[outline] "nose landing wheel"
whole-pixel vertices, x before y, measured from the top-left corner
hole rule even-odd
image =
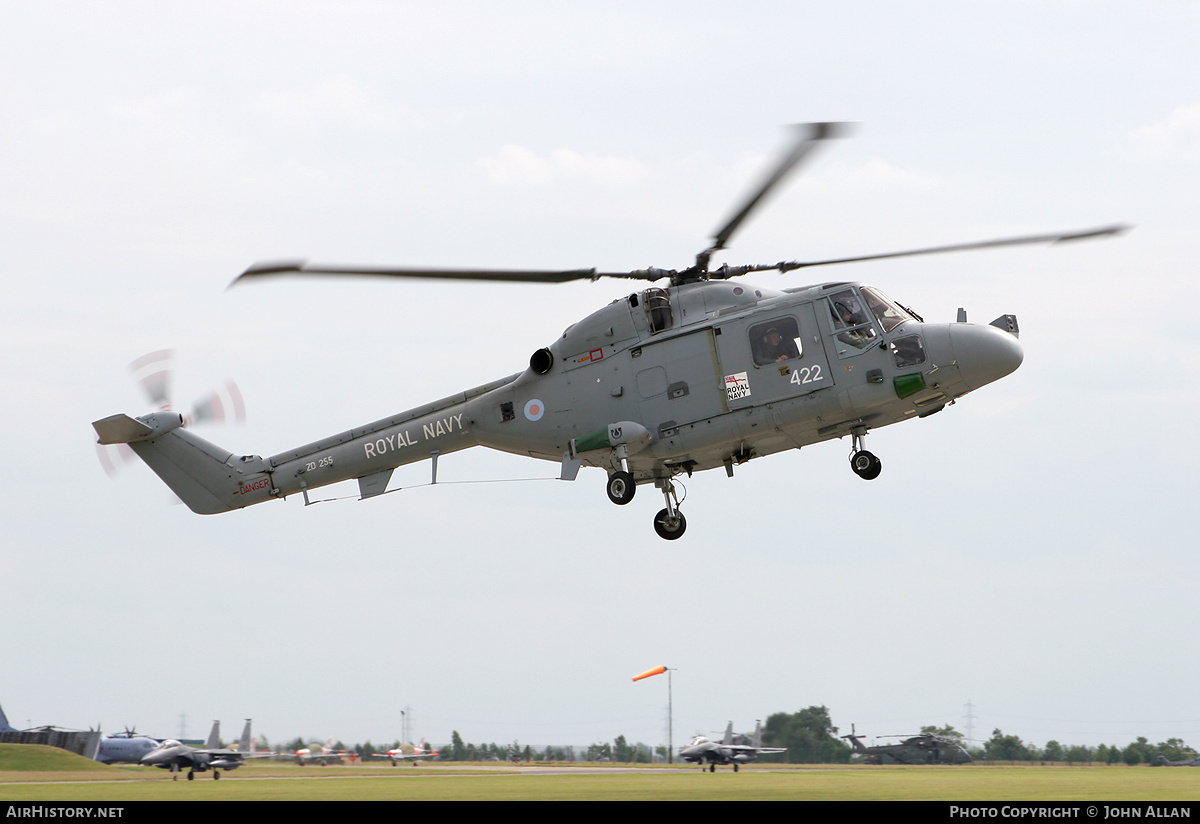
[[[654,529],[659,536],[666,540],[675,540],[681,537],[686,529],[686,520],[679,508],[679,504],[674,485],[670,480],[664,480],[659,484],[662,489],[667,507],[663,509],[654,517]]]
[[[677,510],[673,517],[667,509],[663,509],[655,516],[654,527],[657,534],[665,540],[674,540],[680,538],[686,530],[686,519],[682,513]]]
[[[860,477],[866,480],[872,480],[876,478],[880,475],[882,467],[881,462],[875,455],[868,451],[862,450],[854,453],[851,457],[851,462],[852,470]]]

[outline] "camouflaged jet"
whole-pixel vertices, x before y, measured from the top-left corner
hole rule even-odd
[[[215,721],[204,748],[193,748],[174,739],[165,740],[158,747],[144,755],[140,760],[141,764],[171,770],[173,780],[177,780],[180,771],[186,767],[188,780],[194,780],[196,772],[212,770],[214,780],[220,778],[220,769],[233,770],[243,765],[246,758],[257,758],[274,757],[273,753],[251,753],[251,720],[247,718],[238,749],[226,749],[220,747],[219,721]]]
[[[700,764],[702,771],[707,762],[709,772],[715,772],[715,766],[732,764],[735,772],[739,771],[740,765],[756,761],[759,754],[769,754],[786,752],[786,748],[766,748],[762,746],[761,735],[761,722],[756,722],[755,732],[750,744],[734,744],[733,739],[732,723],[730,720],[721,743],[713,742],[703,735],[695,735],[691,744],[680,748],[679,755],[684,761]]]
[[[342,481],[357,481],[360,500],[385,494],[396,466],[429,460],[434,484],[440,457],[469,447],[482,446],[560,464],[559,478],[573,481],[582,465],[607,472],[606,494],[614,504],[629,505],[639,485],[655,486],[666,504],[652,519],[661,538],[675,540],[687,529],[674,478],[720,467],[730,476],[745,461],[849,436],[851,470],[866,481],[880,476],[882,461],[864,447],[870,430],[930,416],[1017,369],[1023,361],[1017,318],[1009,313],[983,324],[969,322],[962,308],[954,322],[932,322],[866,283],[842,281],[778,289],[733,281],[751,273],[1033,243],[1055,243],[1117,234],[1123,226],[814,261],[748,265],[709,265],[752,211],[815,147],[845,132],[845,124],[819,123],[801,127],[798,140],[689,267],[679,271],[655,268],[624,272],[390,268],[271,262],[251,266],[234,283],[285,276],[358,276],[553,283],[609,277],[654,282],[568,326],[557,340],[533,353],[523,371],[269,457],[233,453],[187,432],[183,415],[165,410],[135,418],[121,413],[93,422],[101,444],[128,444],[196,514],[215,514],[299,494],[309,504],[312,490]]]

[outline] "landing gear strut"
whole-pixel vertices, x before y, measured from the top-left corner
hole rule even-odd
[[[665,540],[675,540],[682,536],[686,529],[686,520],[680,509],[674,486],[668,478],[660,483],[667,506],[654,517],[654,527],[657,534]]]
[[[850,458],[852,470],[860,477],[866,480],[873,480],[880,475],[882,467],[881,461],[872,453],[862,448],[865,441],[866,427],[858,427],[852,434],[852,452]]]

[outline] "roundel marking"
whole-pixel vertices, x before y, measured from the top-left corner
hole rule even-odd
[[[524,409],[524,414],[527,419],[534,422],[540,420],[543,416],[545,411],[545,407],[542,401],[538,399],[532,399],[525,404]]]

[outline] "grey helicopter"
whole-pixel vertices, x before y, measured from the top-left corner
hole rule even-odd
[[[605,469],[607,497],[616,505],[629,505],[639,486],[654,484],[666,504],[653,518],[654,531],[665,540],[679,539],[687,528],[674,478],[720,467],[732,478],[735,466],[757,458],[849,435],[851,471],[867,481],[879,477],[883,463],[864,447],[869,430],[932,415],[963,396],[1013,372],[1023,361],[1016,316],[1006,313],[987,324],[968,323],[961,308],[955,323],[931,323],[870,285],[846,280],[777,290],[734,281],[746,274],[947,252],[1105,237],[1125,230],[1119,225],[1074,232],[1017,237],[846,258],[753,265],[710,265],[750,214],[818,146],[845,133],[847,123],[817,123],[800,126],[793,145],[687,269],[650,268],[625,272],[398,268],[318,265],[300,261],[266,261],[248,268],[231,285],[270,278],[354,276],[547,283],[618,278],[655,283],[613,302],[568,327],[556,341],[532,353],[527,368],[506,377],[270,457],[237,455],[193,435],[178,412],[161,411],[135,418],[121,413],[93,422],[101,444],[126,443],[197,514],[215,514],[300,494],[308,505],[310,489],[357,479],[360,500],[384,494],[395,467],[429,459],[436,484],[438,457],[477,445],[561,464],[559,478],[574,481],[581,465]]]
[[[863,736],[858,736],[852,726],[852,734],[841,737],[850,741],[856,754],[869,764],[968,764],[974,760],[963,746],[961,740],[951,737],[925,732],[912,736],[894,735],[881,737],[890,738],[904,738],[900,743],[866,747],[862,742]]]

